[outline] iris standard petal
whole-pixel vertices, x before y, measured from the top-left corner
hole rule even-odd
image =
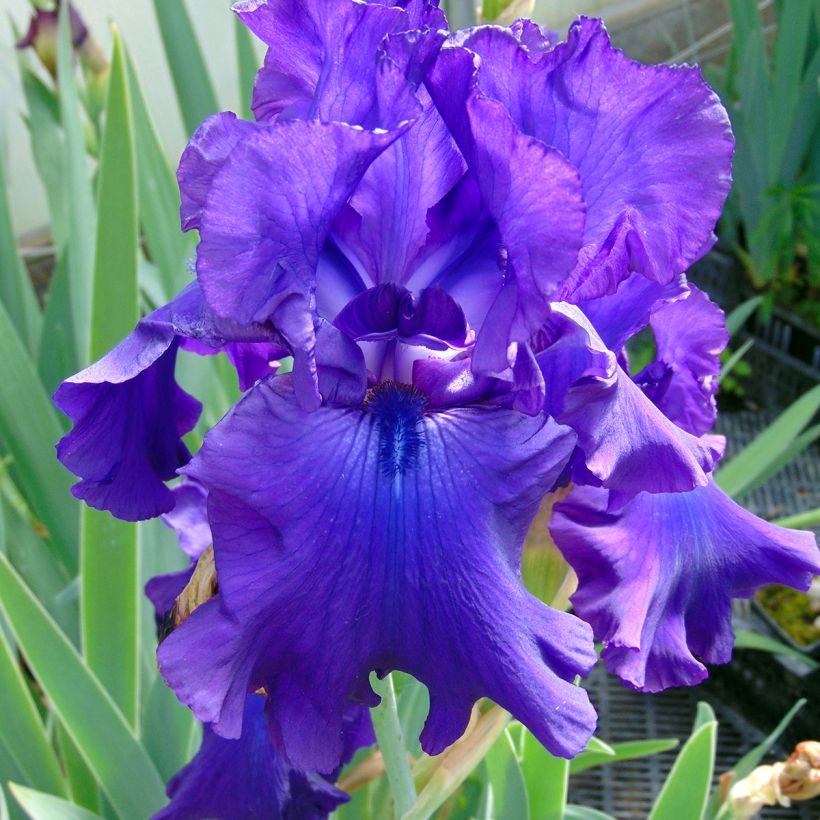
[[[193,134],[181,157],[177,172],[181,201],[180,214],[182,230],[198,229],[213,179],[239,141],[257,128],[253,123],[239,119],[231,112],[220,112],[206,119]]]
[[[584,206],[578,173],[558,151],[520,131],[501,103],[485,97],[475,87],[476,66],[470,51],[452,48],[441,53],[429,81],[432,97],[461,149],[500,234],[502,262],[498,269],[498,292],[487,314],[487,327],[478,333],[473,365],[477,373],[510,377],[514,356],[509,350],[510,343],[525,341],[546,319],[548,299],[556,293],[574,268],[584,233]]]
[[[554,418],[574,429],[588,469],[604,486],[628,495],[642,492],[680,492],[704,485],[720,454],[708,440],[700,440],[676,426],[659,411],[620,366],[614,353],[610,352],[578,307],[554,302],[550,321],[534,341],[537,359],[548,385],[545,408]]]
[[[201,221],[196,271],[207,301],[215,313],[242,323],[271,322],[288,342],[294,352],[294,370],[308,387],[302,397],[307,405],[318,405],[314,356],[315,334],[315,286],[317,261],[331,223],[371,161],[397,136],[399,132],[377,134],[337,123],[291,122],[254,131],[234,148],[213,180]]]
[[[567,41],[534,59],[510,31],[495,27],[480,28],[460,43],[481,59],[477,79],[481,93],[502,103],[520,130],[559,150],[579,173],[587,208],[583,248],[576,271],[559,296],[576,302],[610,292],[634,269],[659,282],[669,282],[705,252],[714,240],[712,232],[729,189],[733,141],[727,114],[696,68],[640,65],[612,47],[602,21],[581,18],[570,27]],[[443,49],[439,61],[455,62],[457,49]]]
[[[419,17],[414,22],[398,5],[337,0],[243,0],[232,7],[239,17],[268,47],[264,65],[256,77],[252,109],[258,121],[295,119],[343,122],[368,128],[391,128],[417,114],[418,107],[407,79],[413,65],[400,66],[394,61],[386,59],[381,47],[388,34],[406,31],[422,21]],[[410,57],[411,62],[426,57],[420,51]]]
[[[276,750],[264,715],[265,697],[256,694],[246,696],[242,736],[235,740],[225,740],[205,725],[201,747],[194,759],[170,781],[167,791],[170,803],[154,816],[154,820],[204,820],[211,818],[226,820],[322,820],[337,807],[349,800],[348,795],[336,788],[328,779],[290,769]]]
[[[548,609],[523,589],[518,570],[522,540],[544,493],[551,489],[573,450],[575,436],[551,421],[489,406],[426,413],[424,396],[409,386],[389,384],[375,388],[364,408],[321,408],[312,414],[302,412],[286,379],[279,378],[257,385],[211,433],[188,471],[208,488],[220,595],[197,610],[159,649],[160,669],[181,700],[228,738],[240,734],[244,694],[263,685],[271,697],[271,715],[294,766],[327,771],[339,763],[339,720],[351,697],[373,701],[367,678],[371,670],[403,669],[428,685],[432,708],[421,738],[425,749],[434,755],[456,740],[466,727],[473,701],[484,694],[510,710],[554,753],[569,756],[582,749],[596,721],[585,692],[569,683],[595,663],[588,627],[573,616]]]
[[[173,374],[180,339],[191,339],[211,350],[220,350],[232,342],[277,344],[277,334],[262,325],[244,326],[214,316],[205,303],[197,283],[192,283],[168,304],[141,320],[133,332],[99,361],[63,382],[54,395],[55,404],[73,420],[73,428],[56,446],[59,461],[82,479],[71,491],[93,507],[107,510],[126,521],[150,518],[173,509],[174,497],[165,485],[190,456],[181,438],[196,425],[201,404],[178,387]]]
[[[784,529],[763,521],[737,505],[711,481],[707,485],[686,493],[662,494],[641,493],[617,514],[607,513],[607,491],[590,487],[575,487],[566,500],[556,505],[549,531],[579,578],[579,587],[572,600],[575,611],[593,626],[597,638],[607,644],[603,656],[609,669],[635,688],[655,692],[670,686],[695,684],[706,677],[705,663],[728,663],[734,640],[731,627],[731,598],[750,598],[760,586],[775,582],[807,590],[813,575],[820,572],[820,558],[813,534]]]

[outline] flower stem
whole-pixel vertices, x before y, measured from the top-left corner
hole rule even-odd
[[[373,688],[381,698],[381,703],[372,710],[372,719],[378,743],[383,759],[388,782],[394,803],[396,817],[400,818],[413,807],[416,799],[416,792],[400,725],[395,692],[392,675],[388,675],[383,679],[374,681]]]

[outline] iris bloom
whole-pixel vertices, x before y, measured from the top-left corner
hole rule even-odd
[[[719,353],[727,341],[721,312],[685,279],[684,271],[709,249],[729,183],[733,143],[726,112],[695,68],[639,65],[612,47],[601,21],[580,18],[562,43],[527,21],[448,34],[442,13],[429,2],[405,0],[398,6],[348,0],[243,0],[233,9],[269,48],[253,92],[254,123],[223,112],[204,121],[179,163],[182,228],[199,231],[195,281],[103,359],[61,386],[55,400],[75,423],[58,448],[62,461],[81,478],[75,494],[128,520],[169,512],[175,500],[166,485],[180,471],[206,488],[220,594],[200,607],[159,646],[160,670],[179,698],[221,738],[242,736],[248,692],[266,690],[265,717],[293,766],[331,772],[343,755],[342,722],[348,703],[375,704],[368,674],[404,670],[429,687],[431,707],[420,741],[436,755],[463,734],[475,699],[486,695],[513,713],[557,756],[582,751],[597,722],[586,693],[573,682],[596,662],[592,630],[606,645],[606,662],[632,686],[649,690],[701,680],[705,662],[727,661],[732,648],[729,601],[772,581],[805,587],[820,565],[812,536],[773,527],[738,509],[711,481],[723,441],[711,435]],[[197,404],[173,382],[177,348],[227,352],[246,368],[245,395],[211,431],[192,460],[180,439],[195,423]],[[551,610],[528,593],[518,575],[522,541],[545,494],[572,481],[574,487],[553,518],[553,536],[580,577],[573,614]],[[632,377],[624,345],[645,326],[656,334],[657,360]],[[293,373],[274,376],[268,361],[292,355]]]
[[[321,820],[337,807],[349,800],[349,796],[334,785],[335,778],[289,768],[276,746],[264,716],[265,696],[261,693],[249,693],[246,698],[241,738],[233,740],[224,739],[205,726],[200,751],[168,784],[169,804],[154,816],[154,820],[185,820],[215,817],[225,820]],[[209,547],[212,539],[208,525],[204,489],[193,482],[184,482],[174,488],[175,508],[162,519],[176,533],[181,549],[192,559],[188,570],[150,579],[145,591],[155,608],[157,621],[163,631],[168,627],[169,615],[179,597],[184,596],[198,560]],[[343,730],[344,746],[342,763],[347,763],[357,749],[372,744],[376,739],[365,707],[350,705],[344,717]]]

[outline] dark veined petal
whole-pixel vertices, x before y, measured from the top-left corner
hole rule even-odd
[[[319,405],[315,363],[315,307],[313,295],[319,254],[331,223],[369,164],[399,133],[373,133],[338,123],[292,122],[255,130],[235,146],[213,179],[200,224],[200,240],[197,256],[197,272],[205,297],[216,314],[244,323],[271,322],[291,346],[294,356],[294,372],[300,386],[300,397],[307,407]]]
[[[63,465],[83,479],[72,488],[73,494],[95,508],[104,509],[125,520],[140,520],[171,511],[175,498],[165,485],[191,457],[181,439],[196,423],[202,406],[175,384],[174,371],[177,352],[181,338],[194,339],[214,351],[231,342],[275,342],[277,335],[261,325],[244,327],[212,315],[196,283],[192,283],[173,301],[141,320],[133,332],[99,361],[63,382],[54,395],[55,404],[73,420],[73,429],[58,442],[57,455]]]
[[[820,558],[813,534],[775,527],[740,508],[711,481],[708,485],[686,493],[664,494],[641,493],[617,514],[607,513],[607,491],[589,487],[575,487],[566,500],[555,507],[550,528],[554,540],[579,577],[579,587],[572,600],[575,611],[593,626],[597,638],[606,644],[603,655],[609,669],[633,687],[654,692],[671,686],[696,684],[707,676],[704,663],[728,663],[734,639],[731,627],[731,598],[749,598],[763,585],[776,582],[807,590],[813,575],[820,572]]]
[[[349,796],[338,789],[327,778],[292,770],[277,751],[264,714],[265,696],[250,693],[245,700],[242,736],[235,740],[225,740],[205,725],[201,747],[194,759],[170,781],[167,791],[170,803],[154,816],[154,820],[203,820],[208,817],[228,820],[323,820],[336,808],[349,800]]]
[[[432,56],[419,47],[404,49],[405,60],[388,59],[383,46],[388,35],[406,31],[424,22],[420,14],[408,15],[399,5],[336,0],[243,0],[232,7],[239,17],[268,47],[264,65],[256,78],[252,108],[257,120],[265,122],[294,119],[343,122],[368,128],[391,128],[417,115],[419,108],[414,95],[415,65],[429,62],[444,37],[432,30],[416,32],[416,38],[425,37],[433,51]]]
[[[654,332],[657,352],[656,360],[635,377],[636,381],[665,415],[685,430],[699,436],[712,429],[717,413],[715,398],[720,370],[720,355],[729,339],[723,312],[706,294],[691,285],[687,298],[658,306],[652,313],[650,323]]]
[[[579,308],[561,303],[553,303],[551,319],[534,340],[536,355],[547,385],[545,409],[561,423],[569,425],[577,433],[579,446],[584,455],[586,467],[604,486],[628,495],[642,492],[682,492],[704,485],[720,454],[710,441],[697,439],[674,424],[646,397],[619,364],[614,353],[608,350]]]
[[[445,75],[467,59],[457,53],[465,48],[479,57],[478,88],[485,95],[502,103],[520,130],[559,150],[579,173],[587,209],[583,249],[573,277],[567,281],[558,297],[576,302],[612,292],[632,269],[662,283],[669,282],[709,249],[714,239],[712,232],[729,189],[733,141],[727,114],[696,68],[640,65],[612,47],[602,21],[581,18],[571,26],[566,42],[534,58],[510,31],[495,27],[480,28],[460,43],[463,48],[444,48],[436,68]],[[455,110],[459,102],[433,94],[439,106]]]
[[[179,698],[226,738],[240,735],[245,694],[263,685],[270,696],[270,715],[292,765],[323,771],[336,767],[341,752],[339,730],[344,707],[351,698],[373,704],[368,672],[403,669],[429,687],[432,709],[422,734],[423,748],[435,755],[463,734],[475,699],[486,694],[511,711],[555,754],[573,755],[583,748],[596,722],[585,692],[569,682],[588,671],[595,659],[586,623],[542,605],[524,589],[518,572],[522,540],[544,494],[553,487],[574,447],[574,435],[551,421],[489,406],[424,413],[424,397],[411,387],[388,384],[375,389],[365,408],[321,408],[311,414],[301,411],[288,380],[278,377],[255,387],[210,434],[188,472],[208,488],[220,594],[200,608],[160,646],[160,670]]]

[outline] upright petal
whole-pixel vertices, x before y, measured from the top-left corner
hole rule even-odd
[[[518,573],[521,543],[542,497],[554,484],[574,447],[574,435],[552,422],[499,408],[481,407],[425,413],[423,395],[409,386],[386,384],[374,389],[364,409],[323,407],[308,415],[301,411],[285,378],[257,385],[211,433],[188,472],[207,486],[221,595],[198,609],[159,649],[160,669],[181,700],[226,738],[240,735],[244,694],[263,685],[270,696],[271,715],[292,764],[325,772],[337,765],[341,751],[339,729],[345,704],[353,697],[372,703],[368,672],[402,669],[428,685],[432,707],[421,739],[426,750],[435,755],[461,735],[475,700],[485,694],[513,712],[556,754],[571,755],[582,749],[596,721],[584,692],[569,682],[595,663],[588,628],[573,616],[548,609],[525,591]]]
[[[589,487],[575,487],[566,500],[555,507],[550,529],[554,540],[579,577],[579,587],[572,600],[576,612],[593,626],[597,638],[606,644],[603,655],[609,669],[633,687],[655,692],[670,686],[696,684],[707,676],[703,663],[725,663],[730,660],[734,638],[731,627],[731,598],[750,598],[761,585],[779,583],[806,589],[820,568],[820,557],[812,534],[784,529],[760,520],[737,505],[711,482],[688,493],[660,494],[641,493],[617,514],[607,513],[607,491]]]
[[[233,7],[240,18],[268,47],[264,65],[257,75],[252,108],[257,120],[267,122],[292,119],[344,122],[369,128],[393,128],[400,122],[416,115],[418,107],[406,77],[412,65],[400,66],[385,56],[383,45],[387,35],[411,29],[413,20],[397,5],[339,0],[244,0]],[[420,52],[410,60],[430,58]]]
[[[579,173],[587,209],[583,249],[573,277],[567,281],[559,298],[580,301],[613,291],[632,269],[662,283],[669,282],[706,251],[713,241],[712,232],[729,189],[733,142],[728,118],[719,100],[693,67],[641,66],[612,47],[602,21],[581,18],[571,26],[566,42],[533,57],[511,32],[495,27],[479,28],[460,45],[479,57],[478,86],[481,93],[502,103],[520,130],[559,150]],[[458,57],[445,48],[439,61],[454,62]]]
[[[500,234],[501,263],[495,277],[496,295],[487,314],[486,328],[479,331],[473,365],[478,374],[512,377],[513,356],[509,344],[526,340],[546,320],[548,299],[556,294],[574,269],[583,238],[584,212],[581,185],[577,172],[558,151],[521,131],[500,102],[486,97],[475,86],[476,66],[470,51],[450,48],[440,56],[429,82],[432,97],[462,151]]]
[[[340,124],[293,122],[256,130],[234,147],[213,180],[200,224],[197,271],[205,297],[216,314],[244,323],[271,322],[294,349],[294,368],[307,388],[306,404],[318,403],[314,360],[315,284],[318,258],[331,223],[367,167],[398,134],[374,133]]]

